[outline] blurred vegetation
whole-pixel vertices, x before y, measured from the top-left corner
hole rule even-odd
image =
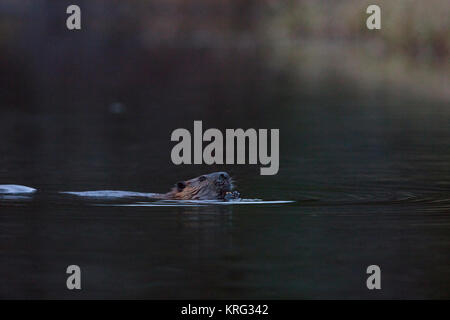
[[[274,65],[285,68],[283,72],[298,72],[308,83],[323,70],[356,79],[358,83],[364,77],[368,88],[391,81],[415,91],[422,91],[431,96],[443,96],[450,99],[449,81],[450,15],[450,2],[446,0],[397,0],[393,1],[345,0],[334,1],[316,0],[167,0],[138,0],[132,1],[110,0],[78,0],[77,4],[82,8],[82,31],[69,33],[65,25],[66,7],[73,3],[68,0],[1,0],[0,5],[0,64],[4,76],[0,83],[0,104],[30,106],[33,100],[48,105],[58,105],[55,92],[59,93],[64,100],[73,101],[90,99],[95,104],[138,97],[155,99],[156,94],[167,97],[163,91],[192,91],[192,86],[204,86],[211,95],[217,96],[217,88],[223,89],[223,97],[247,96],[267,73],[267,69]],[[366,29],[366,9],[369,4],[378,4],[381,8],[382,30]],[[327,90],[327,82],[317,84]]]
[[[317,78],[319,82],[323,80],[321,74],[338,74],[357,85],[359,89],[363,88],[371,90],[384,86],[393,88],[404,95],[412,94],[446,101],[450,101],[450,13],[450,2],[443,0],[398,0],[394,1],[346,0],[333,1],[317,0],[288,1],[282,0],[266,0],[267,7],[260,25],[260,33],[265,42],[273,49],[275,60],[279,64],[286,65],[297,70],[302,77],[310,82]],[[366,8],[371,4],[378,4],[381,9],[381,30],[368,30],[366,26],[367,13]]]
[[[267,12],[268,21],[263,22],[264,31],[274,43],[281,41],[294,41],[300,39],[314,39],[364,42],[365,41],[377,41],[387,53],[400,53],[415,59],[437,63],[448,63],[450,46],[450,2],[443,0],[399,0],[395,1],[383,0],[376,1],[364,0],[351,0],[329,1],[320,0],[290,1],[279,0],[281,1],[267,1],[269,10]],[[378,31],[367,30],[365,23],[367,18],[366,9],[371,4],[378,4],[381,9],[382,28]]]

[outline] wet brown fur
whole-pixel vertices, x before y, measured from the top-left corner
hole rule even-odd
[[[233,188],[232,178],[225,172],[215,172],[213,173],[204,175],[185,181],[180,181],[173,187],[171,191],[163,195],[163,199],[178,200],[223,200],[227,192],[230,192]]]

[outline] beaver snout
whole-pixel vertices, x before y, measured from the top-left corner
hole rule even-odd
[[[212,175],[216,175],[213,177],[214,179],[215,184],[220,186],[225,187],[228,189],[231,189],[231,179],[227,172],[219,172],[215,174]]]
[[[225,172],[222,173],[221,172],[219,177],[224,180],[227,180],[231,177]]]
[[[229,180],[229,177],[227,173],[218,173],[218,176],[214,177],[216,179],[220,181],[221,181],[225,182]]]

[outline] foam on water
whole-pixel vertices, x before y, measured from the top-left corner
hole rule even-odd
[[[59,192],[62,194],[68,194],[77,196],[81,197],[94,198],[107,198],[114,199],[127,198],[138,197],[153,198],[158,194],[153,193],[131,192],[132,191],[109,190],[98,190],[97,191],[93,191],[71,192]]]
[[[18,194],[16,195],[27,194],[31,194],[36,192],[36,189],[30,187],[19,185],[0,185],[0,195],[13,195]]]
[[[94,204],[98,206],[116,206],[139,207],[148,207],[171,206],[193,206],[216,205],[237,205],[260,204],[283,204],[296,202],[291,200],[285,200],[265,201],[261,199],[238,199],[230,201],[206,200],[160,200],[149,202],[140,202],[121,204],[114,203],[108,204]],[[159,194],[153,193],[147,193],[126,191],[110,190],[95,190],[97,191],[67,192],[59,192],[62,194],[67,194],[85,198],[98,199],[108,199],[112,200],[116,199],[137,198],[137,197],[144,198],[153,198]]]

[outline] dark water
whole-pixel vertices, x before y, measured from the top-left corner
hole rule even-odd
[[[34,196],[0,197],[0,298],[437,298],[450,298],[450,105],[419,99],[389,86],[363,88],[328,66],[322,73],[299,77],[295,71],[303,67],[274,62],[267,48],[240,48],[232,42],[220,47],[192,45],[182,32],[176,44],[142,45],[138,20],[124,21],[90,10],[83,31],[68,34],[60,12],[65,12],[65,6],[47,2],[47,7],[33,6],[24,20],[18,11],[4,13],[15,22],[0,48],[0,184],[20,184],[38,189]],[[259,166],[172,165],[170,133],[177,128],[193,129],[193,120],[202,120],[204,128],[280,128],[280,170],[276,176],[259,176]],[[220,170],[231,173],[243,197],[270,200],[296,200],[292,204],[218,205],[179,207],[134,207],[98,206],[99,201],[75,198],[57,192],[111,189],[144,192],[166,192],[177,181]],[[66,287],[66,267],[75,263],[82,269],[82,291],[69,291]],[[366,289],[366,267],[373,264],[381,266],[381,290],[374,292]]]
[[[263,108],[254,118],[243,116],[236,120],[235,110],[228,116],[203,118],[208,127],[224,127],[232,123],[244,127],[276,128],[281,130],[280,172],[275,176],[260,176],[258,166],[173,166],[170,161],[170,131],[178,127],[192,128],[192,120],[200,118],[195,108],[178,114],[157,112],[159,106],[151,106],[153,116],[143,118],[136,114],[86,113],[71,114],[53,113],[3,112],[0,128],[1,144],[0,182],[33,186],[39,191],[31,197],[0,199],[0,275],[0,296],[4,298],[355,298],[450,298],[450,184],[449,111],[440,104],[387,101],[385,105],[363,102],[367,97],[351,99],[342,95],[325,103],[321,98],[301,100],[293,93],[275,113]],[[61,195],[57,191],[111,189],[150,192],[164,192],[176,181],[217,169],[226,169],[236,178],[238,188],[245,197],[272,200],[296,200],[294,204],[179,207],[134,207],[94,206],[99,202]],[[65,288],[66,266],[78,264],[82,270],[82,291],[73,293]],[[380,265],[382,272],[382,291],[374,292],[365,289],[366,268],[372,264]]]

